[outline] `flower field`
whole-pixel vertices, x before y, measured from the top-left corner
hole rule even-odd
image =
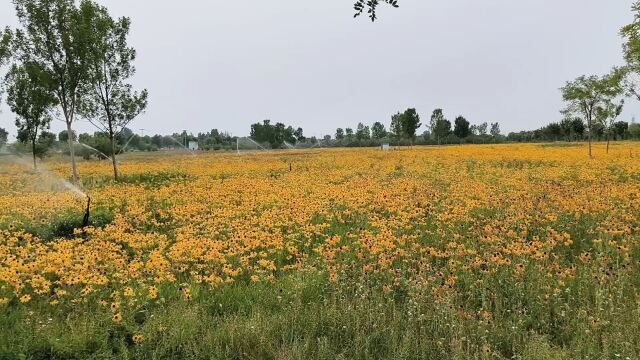
[[[135,153],[122,157],[119,182],[112,181],[110,162],[88,161],[79,163],[80,188],[92,197],[90,227],[81,227],[86,198],[65,188],[55,175],[68,174],[67,158],[50,158],[43,163],[51,173],[35,172],[13,158],[0,156],[0,313],[0,358],[244,358],[248,359],[365,358],[548,358],[640,359],[640,143],[616,143],[606,155],[603,144],[597,144],[590,160],[583,145],[480,145],[410,148],[385,152],[375,149],[330,149],[188,155],[177,152]]]

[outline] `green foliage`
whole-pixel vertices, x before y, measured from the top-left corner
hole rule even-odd
[[[370,128],[361,123],[359,123],[357,127],[355,137],[356,135],[356,139],[361,140],[367,140],[371,138],[371,135]]]
[[[626,74],[623,85],[628,95],[640,100],[640,76],[640,1],[636,1],[632,6],[632,10],[634,14],[634,18],[632,23],[624,26],[620,31],[620,35],[622,36],[624,41],[623,46],[623,54],[626,65]]]
[[[376,10],[378,6],[381,2],[388,4],[396,8],[399,6],[397,0],[357,0],[354,5],[355,12],[354,17],[358,17],[366,10],[369,17],[373,22],[377,19]]]
[[[457,137],[462,139],[467,137],[471,135],[470,124],[463,116],[458,116],[455,120],[454,124],[454,128],[453,132]]]
[[[422,125],[420,122],[420,118],[415,108],[409,108],[402,113],[398,113],[392,116],[390,128],[391,133],[398,139],[402,138],[407,139],[414,140],[416,136],[416,132],[418,128]]]
[[[30,143],[34,160],[34,167],[36,167],[35,157],[43,155],[54,140],[45,136],[42,141],[38,141],[40,132],[49,128],[52,118],[50,114],[50,109],[58,103],[54,93],[54,85],[50,76],[38,63],[30,62],[19,65],[13,65],[5,78],[7,85],[7,102],[12,112],[16,114],[15,124],[18,129],[18,140],[24,143]]]
[[[295,144],[298,140],[296,137],[296,130],[294,130],[292,126],[286,126],[282,123],[271,124],[271,120],[265,120],[261,123],[256,123],[251,125],[251,130],[250,135],[252,139],[259,143],[268,143],[273,148],[279,148],[283,146],[285,142]],[[299,134],[302,138],[302,129],[299,128]]]
[[[494,137],[500,136],[501,132],[499,124],[500,123],[494,122],[496,123],[491,123],[490,134]]]
[[[628,132],[632,138],[636,139],[640,139],[640,123],[633,123],[628,126]]]
[[[451,133],[451,125],[450,121],[445,118],[443,114],[442,109],[435,109],[431,117],[430,127],[433,134],[436,138],[439,143]]]
[[[83,215],[85,213],[73,211],[59,216],[51,220],[47,230],[49,234],[42,237],[48,239],[63,237],[69,238],[74,236],[75,229],[82,229]],[[97,208],[90,211],[89,225],[93,227],[103,227],[112,222],[113,214],[108,209],[102,208]]]
[[[376,122],[372,125],[371,130],[371,134],[373,139],[382,139],[386,137],[387,136],[387,132],[384,125],[380,122]]]

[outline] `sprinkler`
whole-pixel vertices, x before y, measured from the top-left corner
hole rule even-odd
[[[87,196],[87,204],[83,219],[82,226],[82,228],[84,228],[88,226],[90,213],[91,197],[89,196]]]

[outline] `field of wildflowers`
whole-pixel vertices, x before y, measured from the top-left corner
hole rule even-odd
[[[34,172],[6,155],[0,162],[0,358],[33,359],[66,358],[365,359],[369,358],[606,359],[640,359],[640,143],[617,143],[605,154],[603,143],[595,145],[595,159],[588,159],[585,146],[529,145],[481,145],[410,148],[386,152],[375,149],[345,149],[187,155],[169,152],[127,154],[120,163],[121,181],[112,181],[109,162],[87,161],[80,163],[80,187],[93,198],[90,227],[80,228],[86,199],[64,189],[54,176]],[[54,174],[68,174],[67,159],[51,158],[43,164]]]

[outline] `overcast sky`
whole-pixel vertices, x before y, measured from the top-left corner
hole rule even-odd
[[[353,0],[207,0],[157,1],[135,0],[102,0],[113,16],[129,16],[133,21],[129,42],[138,50],[135,85],[150,91],[149,110],[130,126],[137,132],[144,127],[146,133],[171,133],[185,129],[195,133],[216,128],[238,135],[248,135],[250,124],[265,119],[303,127],[307,136],[334,134],[337,127],[355,127],[359,121],[368,124],[381,120],[388,127],[392,113],[411,107],[416,107],[425,124],[434,108],[442,107],[449,120],[462,113],[472,123],[499,121],[503,132],[536,128],[560,118],[561,99],[558,89],[564,82],[582,74],[602,74],[621,62],[621,42],[617,30],[632,19],[629,0],[401,0],[399,9],[381,8],[379,21],[372,23],[365,18],[352,19]],[[14,25],[16,20],[11,0],[1,0],[0,5],[0,25]],[[14,115],[3,104],[0,125],[15,134]],[[640,112],[637,102],[630,101],[623,118],[627,121]],[[75,127],[80,131],[95,131],[87,122],[79,122]],[[63,129],[64,123],[56,120],[52,126],[56,132]]]

